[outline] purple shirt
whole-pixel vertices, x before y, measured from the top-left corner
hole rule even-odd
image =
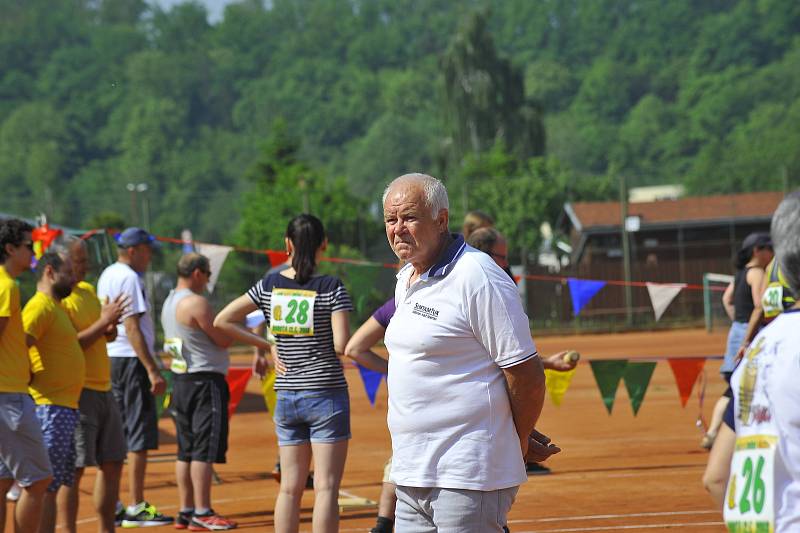
[[[394,297],[392,297],[374,312],[372,316],[384,329],[388,327],[390,321],[394,314],[395,314],[396,308]]]

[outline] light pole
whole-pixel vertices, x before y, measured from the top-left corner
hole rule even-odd
[[[150,223],[149,200],[147,193],[149,187],[147,183],[138,183],[136,186],[136,190],[138,193],[142,193],[142,201],[143,219],[142,217],[143,225],[145,230],[150,231]]]
[[[137,212],[136,191],[136,184],[132,183],[127,183],[126,188],[130,193],[130,207],[131,225],[136,225],[138,220]]]

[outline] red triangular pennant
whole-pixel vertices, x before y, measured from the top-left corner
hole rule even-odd
[[[685,407],[692,392],[693,387],[700,373],[703,369],[705,362],[705,358],[676,358],[674,359],[668,359],[671,368],[675,378],[679,390],[682,406]]]
[[[247,384],[252,374],[252,368],[240,368],[230,367],[226,379],[229,387],[230,395],[228,410],[228,419],[232,417],[245,392]]]
[[[275,267],[282,264],[286,262],[288,258],[288,254],[285,252],[280,252],[271,250],[267,250],[266,254],[267,253],[271,266]]]

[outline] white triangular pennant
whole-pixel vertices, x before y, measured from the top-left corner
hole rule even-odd
[[[227,246],[204,243],[195,243],[195,248],[197,252],[205,256],[209,259],[211,274],[207,288],[210,294],[212,293],[215,285],[228,254],[234,248]]]
[[[646,284],[655,315],[656,321],[659,321],[661,317],[675,297],[680,293],[682,289],[686,287],[686,284],[660,284],[647,282]]]

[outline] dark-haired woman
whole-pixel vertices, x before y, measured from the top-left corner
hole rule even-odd
[[[269,350],[269,346],[264,338],[252,333],[243,326],[246,315],[257,308],[261,310],[276,340],[279,358],[285,369],[276,380],[277,402],[274,417],[280,452],[281,485],[275,508],[275,532],[284,533],[298,532],[301,499],[308,475],[310,459],[313,451],[315,500],[313,514],[313,532],[338,531],[338,492],[344,468],[350,434],[350,414],[348,390],[339,356],[343,352],[349,338],[350,298],[342,282],[337,277],[315,274],[316,267],[327,244],[324,228],[320,220],[310,215],[299,215],[288,224],[285,241],[292,268],[268,275],[221,311],[214,324],[235,339]]]
[[[722,296],[723,305],[732,322],[729,332],[724,360],[720,370],[721,375],[728,383],[736,365],[737,354],[745,339],[751,315],[756,307],[761,305],[761,296],[760,292],[765,269],[774,256],[769,233],[752,233],[745,238],[737,255],[736,264],[737,271],[733,280],[726,289]],[[710,449],[722,423],[724,413],[731,396],[729,387],[715,406],[709,427],[701,442],[701,447]]]

